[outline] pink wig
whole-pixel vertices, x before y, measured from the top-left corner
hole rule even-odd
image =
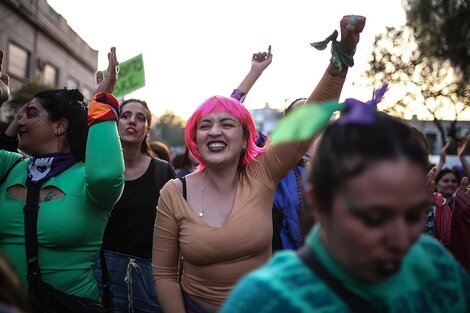
[[[243,128],[243,132],[246,140],[247,140],[247,147],[241,160],[243,166],[256,158],[258,154],[264,152],[265,148],[260,148],[255,145],[256,135],[256,127],[250,112],[245,107],[241,102],[233,98],[228,98],[221,96],[213,96],[200,105],[192,115],[187,122],[185,130],[185,137],[186,143],[190,151],[199,162],[198,171],[205,169],[205,163],[198,150],[198,146],[196,140],[196,130],[201,118],[209,114],[222,112],[230,114],[237,118]]]

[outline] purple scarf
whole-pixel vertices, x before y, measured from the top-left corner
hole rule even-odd
[[[28,167],[28,180],[35,184],[41,184],[50,178],[59,174],[66,170],[70,167],[76,162],[76,158],[75,154],[71,153],[53,153],[47,154],[34,156],[30,156],[30,163]]]
[[[374,95],[373,99],[365,103],[353,98],[349,98],[345,100],[345,110],[342,112],[338,122],[341,125],[352,124],[356,124],[369,125],[375,123],[375,116],[377,109],[377,105],[381,100],[388,88],[388,84],[384,83],[379,89],[374,91]]]

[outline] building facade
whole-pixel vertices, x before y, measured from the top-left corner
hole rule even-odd
[[[35,82],[57,88],[79,88],[86,98],[90,100],[95,82],[95,76],[98,60],[98,51],[93,49],[71,29],[66,20],[51,7],[46,0],[0,0],[0,19],[2,23],[0,30],[0,47],[5,53],[3,64],[3,71],[10,75],[10,91],[17,90],[26,84]],[[9,114],[8,108],[2,108],[3,118]]]
[[[252,114],[257,130],[265,134],[270,134],[274,129],[278,122],[283,116],[282,111],[277,109],[271,108],[267,102],[264,108],[256,109],[251,109],[250,112]]]
[[[415,115],[411,120],[404,120],[405,123],[411,126],[418,128],[426,137],[428,141],[430,153],[432,155],[439,155],[440,151],[445,143],[443,143],[438,129],[433,121],[425,120],[418,120]],[[470,135],[470,121],[457,121],[457,134],[459,137],[468,136]],[[451,121],[442,120],[441,122],[444,129],[446,132],[450,127]]]

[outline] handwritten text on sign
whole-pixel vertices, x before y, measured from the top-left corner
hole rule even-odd
[[[136,90],[145,86],[145,74],[142,54],[141,54],[134,57],[119,64],[119,74],[117,84],[113,94],[117,97],[120,97],[128,94]],[[103,71],[103,74],[106,75],[106,71]]]

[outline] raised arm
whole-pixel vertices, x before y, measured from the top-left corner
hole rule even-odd
[[[365,26],[366,18],[362,16],[348,15],[343,17],[340,22],[341,36],[341,40],[337,46],[332,49],[332,62],[328,66],[322,78],[306,101],[306,103],[315,102],[320,102],[339,98],[350,64],[343,63],[342,60],[337,58],[336,55],[343,55],[350,58],[351,61],[356,49],[356,47],[360,39],[360,34],[363,30]],[[335,49],[341,49],[339,50],[333,51]]]
[[[448,141],[442,148],[440,152],[440,155],[438,164],[436,166],[436,176],[441,171],[444,166],[446,162],[447,151],[450,144]]]
[[[87,189],[88,194],[92,201],[104,208],[111,208],[118,200],[122,192],[124,181],[124,164],[121,146],[117,130],[116,123],[119,113],[119,102],[111,95],[117,82],[118,69],[118,65],[115,48],[112,48],[108,55],[109,66],[105,77],[102,72],[97,72],[97,86],[95,89],[95,94],[88,108],[88,119],[89,131],[86,150],[86,159],[85,166]]]
[[[343,63],[334,56],[338,54],[338,50],[332,52],[332,59],[320,81],[314,89],[312,93],[305,103],[316,103],[339,98],[348,70],[348,66],[352,66],[352,56],[349,56],[349,62]],[[286,173],[285,171],[292,168],[298,162],[311,146],[314,139],[313,135],[308,139],[305,138],[300,141],[289,142],[272,145],[271,148],[276,156],[274,159],[279,163],[270,168],[280,168],[271,173],[273,177],[283,177]],[[335,49],[341,49],[340,53],[344,55],[344,53],[353,54],[360,39],[360,33],[364,29],[366,17],[349,15],[343,17],[340,23],[341,31],[341,41],[338,43],[334,42]],[[307,127],[306,125],[301,127]]]
[[[252,57],[251,63],[251,67],[249,71],[238,87],[233,91],[231,97],[235,98],[241,102],[243,102],[246,96],[252,87],[267,67],[271,64],[273,56],[271,52],[271,45],[270,45],[267,52],[262,52],[254,53]]]
[[[1,132],[0,137],[0,149],[2,149],[13,152],[17,152],[18,144],[18,138],[17,134],[18,130],[18,121],[23,117],[24,113],[24,109],[27,105],[23,105],[17,112],[15,116],[11,122],[4,131]]]
[[[17,113],[15,117],[12,121],[7,128],[0,133],[0,148],[8,151],[17,152],[18,141],[17,136],[17,124],[19,119],[21,118],[22,110],[20,109]],[[1,49],[0,52],[0,108],[3,103],[7,101],[10,95],[9,82],[9,76],[2,72],[2,68],[4,53]]]
[[[466,154],[465,153],[467,146],[468,140],[468,136],[464,136],[459,143],[458,151],[458,155],[461,162],[462,166],[464,170],[464,174],[465,176],[470,178],[470,165],[466,158]]]
[[[7,74],[3,73],[3,58],[4,54],[3,50],[0,50],[0,107],[8,100],[10,95],[9,82],[9,77]]]

